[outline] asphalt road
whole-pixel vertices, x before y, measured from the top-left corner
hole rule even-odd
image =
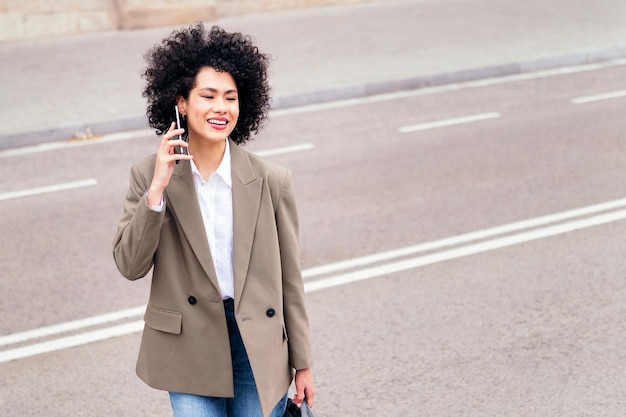
[[[566,74],[551,74],[527,80],[492,81],[272,113],[271,123],[249,148],[256,152],[287,151],[266,156],[293,169],[300,211],[302,256],[316,357],[317,415],[390,416],[405,414],[432,416],[614,416],[626,414],[625,285],[625,200],[626,128],[624,124],[626,66],[622,63]],[[102,140],[48,151],[28,149],[0,153],[3,174],[0,180],[0,312],[0,416],[169,416],[167,395],[144,386],[133,374],[139,341],[140,311],[147,298],[148,279],[129,283],[116,272],[110,248],[125,191],[130,163],[155,150],[158,139],[142,133],[129,140]],[[101,316],[131,309],[124,317]],[[93,317],[103,318],[99,324],[83,321]],[[102,339],[81,345],[80,338]],[[40,189],[64,184],[65,190]],[[618,91],[611,99],[596,95]],[[57,350],[33,355],[39,348]],[[70,323],[65,330],[48,327]],[[36,329],[49,335],[24,333]],[[112,338],[114,328],[123,335]]]

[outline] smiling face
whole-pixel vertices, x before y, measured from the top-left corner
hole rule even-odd
[[[187,118],[187,127],[190,143],[194,142],[199,145],[217,144],[223,142],[235,128],[239,114],[239,104],[237,88],[234,79],[229,73],[216,71],[210,67],[204,67],[198,73],[195,80],[195,84],[187,99],[180,97],[177,102],[180,111]]]

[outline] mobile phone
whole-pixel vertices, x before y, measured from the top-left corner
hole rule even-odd
[[[181,128],[180,118],[180,114],[177,105],[175,105],[176,125],[177,129]],[[180,147],[177,147],[179,155],[180,154],[187,154],[187,152],[186,148],[179,146]],[[183,139],[182,135],[179,135],[178,138],[179,140],[183,140]],[[179,160],[176,160],[177,165],[179,162]]]

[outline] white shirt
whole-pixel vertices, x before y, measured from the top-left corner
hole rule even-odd
[[[226,146],[223,158],[216,171],[211,174],[208,181],[204,181],[194,162],[190,160],[191,167],[199,205],[202,214],[205,230],[216,272],[221,293],[223,299],[234,298],[234,281],[232,255],[233,245],[233,225],[232,192],[231,161],[229,140],[226,140]],[[160,205],[150,207],[156,211],[162,211],[164,204],[163,199]]]
[[[234,298],[234,281],[232,256],[233,246],[233,219],[232,196],[231,159],[229,141],[226,139],[226,146],[223,158],[217,170],[210,175],[208,181],[204,181],[193,160],[190,161],[199,204],[202,215],[207,236],[221,293],[223,299]]]

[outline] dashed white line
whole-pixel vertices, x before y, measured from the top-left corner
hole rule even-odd
[[[402,127],[398,129],[399,132],[404,133],[408,133],[450,126],[477,122],[501,117],[500,113],[495,112],[486,113],[448,119],[437,121]]]
[[[380,102],[455,91],[472,88],[479,88],[509,83],[585,72],[626,65],[626,59],[618,59],[601,63],[573,66],[529,73],[498,77],[473,81],[457,83],[434,87],[430,87],[392,93],[380,94],[359,98],[339,100],[326,103],[315,104],[283,109],[272,110],[270,114],[274,117],[289,116],[295,114],[314,112]]]
[[[0,201],[43,194],[96,185],[98,180],[92,179],[88,179],[84,180],[39,187],[3,193],[0,193]],[[264,150],[256,152],[255,153],[260,156],[271,156],[314,149],[314,145],[309,143],[302,144],[278,148]]]
[[[43,152],[67,149],[77,147],[96,145],[132,139],[149,137],[155,135],[154,130],[145,129],[141,130],[137,130],[104,135],[97,138],[81,141],[52,142],[36,145],[4,150],[0,150],[0,158],[5,157],[19,156]],[[315,145],[308,143],[259,151],[255,153],[261,156],[269,156],[313,149]]]
[[[575,98],[570,101],[574,104],[584,104],[599,101],[613,99],[617,98],[626,97],[626,90],[620,90],[622,91],[617,91],[600,94]]]
[[[314,149],[314,144],[308,143],[284,147],[252,152],[260,156],[272,156],[276,155],[302,151]]]
[[[291,108],[271,110],[270,117],[278,117],[353,106],[412,97],[456,91],[472,88],[479,88],[515,82],[579,73],[626,65],[626,59],[617,59],[601,63],[572,66],[542,71],[463,82],[391,93],[377,94],[359,98],[339,100],[330,102],[299,106]],[[55,142],[20,148],[4,150],[0,150],[0,158],[81,146],[105,143],[154,135],[154,129],[141,129],[105,135],[93,140],[65,142]]]

